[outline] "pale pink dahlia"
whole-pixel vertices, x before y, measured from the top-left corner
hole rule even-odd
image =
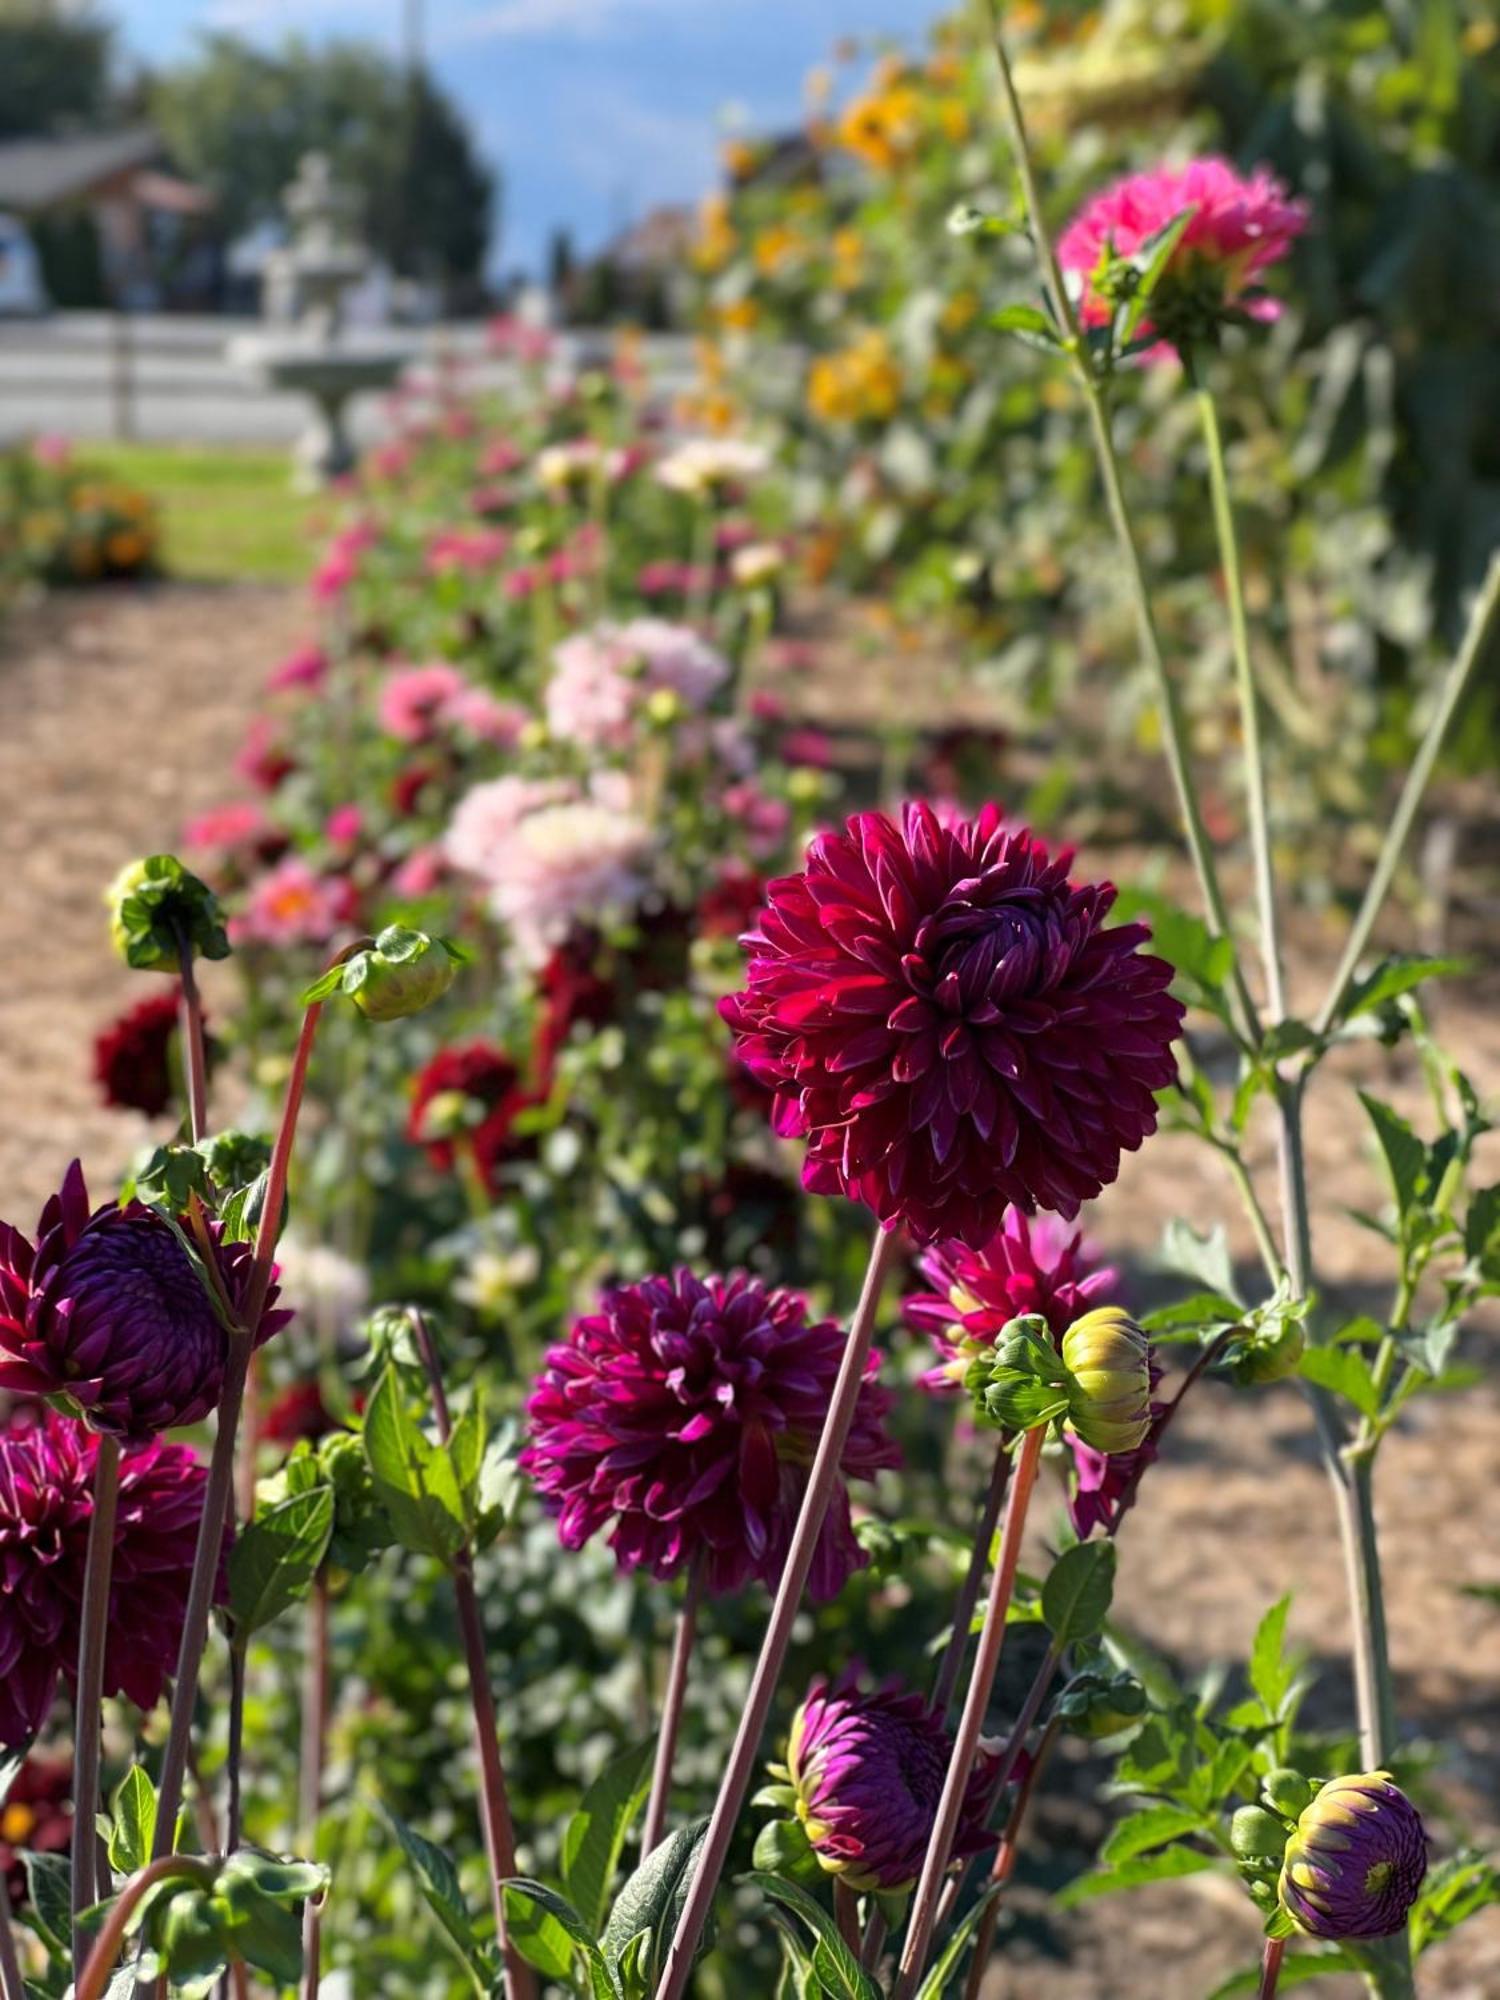
[[[1106,325],[1111,318],[1111,304],[1096,290],[1092,276],[1106,252],[1127,259],[1186,209],[1193,212],[1154,293],[1151,317],[1139,329],[1141,336],[1160,335],[1151,358],[1164,358],[1210,336],[1228,308],[1265,322],[1279,317],[1281,303],[1258,289],[1260,277],[1284,257],[1308,223],[1307,204],[1290,196],[1284,184],[1263,165],[1245,176],[1226,160],[1209,155],[1178,167],[1158,167],[1123,177],[1088,200],[1058,241],[1059,263],[1082,280],[1080,311],[1086,325]]]
[[[931,1338],[943,1360],[920,1379],[933,1391],[958,1393],[971,1360],[994,1341],[1012,1319],[1029,1314],[1041,1315],[1058,1340],[1074,1320],[1115,1293],[1117,1271],[1097,1263],[1081,1232],[1069,1230],[1048,1214],[1029,1219],[1017,1209],[1010,1209],[995,1234],[977,1250],[957,1241],[934,1244],[919,1259],[919,1270],[934,1289],[907,1296],[903,1307],[910,1326]]]
[[[554,736],[586,748],[622,748],[629,745],[640,706],[649,695],[660,692],[674,693],[686,713],[701,712],[730,675],[728,661],[689,628],[643,616],[622,624],[606,623],[566,639],[556,649],[545,701],[548,726]]]
[[[622,1569],[643,1567],[659,1578],[676,1577],[701,1554],[710,1592],[733,1591],[754,1576],[773,1586],[782,1567],[844,1349],[844,1332],[834,1321],[808,1321],[806,1300],[791,1289],[768,1289],[742,1273],[703,1279],[681,1270],[606,1292],[599,1312],[579,1320],[566,1343],[553,1347],[528,1404],[531,1442],[520,1460],[557,1516],[563,1545],[576,1549],[603,1529]],[[890,1397],[877,1383],[878,1357],[871,1357],[859,1394],[838,1482],[814,1559],[809,1588],[817,1599],[829,1599],[867,1559],[852,1532],[846,1479],[868,1479],[899,1460],[884,1423]]]
[[[807,1138],[806,1186],[864,1201],[888,1227],[903,1221],[921,1243],[951,1236],[976,1247],[995,1235],[1008,1206],[1049,1208],[1069,1218],[1118,1173],[1121,1149],[1134,1149],[1156,1126],[1155,1092],[1175,1077],[1171,1045],[1184,1011],[1168,990],[1173,968],[1139,948],[1150,934],[1141,923],[1104,929],[1114,887],[1068,880],[1071,849],[1054,856],[1026,830],[1005,827],[998,806],[945,825],[925,802],[906,805],[900,823],[869,811],[811,842],[805,872],[771,882],[758,927],[745,936],[747,990],[720,1002],[744,1064],[774,1095],[773,1123],[781,1136]]]

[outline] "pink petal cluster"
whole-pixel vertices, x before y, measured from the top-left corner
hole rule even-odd
[[[424,665],[397,668],[386,677],[379,694],[377,714],[382,730],[404,743],[427,742],[446,729],[463,729],[486,742],[512,748],[529,720],[518,705],[505,703],[470,681],[459,669],[444,661]]]
[[[299,648],[272,670],[266,681],[267,691],[273,693],[300,690],[315,690],[323,685],[329,671],[329,661],[325,652],[316,645],[309,644]]]
[[[844,1333],[834,1321],[809,1321],[805,1298],[789,1289],[768,1289],[742,1273],[701,1279],[682,1269],[605,1293],[599,1312],[579,1320],[566,1343],[552,1348],[528,1404],[531,1441],[521,1461],[556,1514],[562,1543],[575,1549],[603,1530],[622,1569],[644,1568],[659,1578],[677,1577],[701,1556],[710,1592],[732,1591],[754,1577],[773,1586],[781,1571],[843,1351]],[[900,1458],[884,1427],[890,1397],[877,1383],[878,1357],[870,1358],[841,1462],[839,1481],[815,1558],[809,1589],[816,1598],[830,1599],[867,1559],[852,1532],[846,1480],[871,1478]]]
[[[657,691],[671,691],[688,713],[702,712],[729,677],[729,662],[690,628],[643,616],[624,623],[605,623],[566,639],[556,648],[545,700],[547,723],[554,737],[591,749],[628,747],[642,701]]]
[[[288,855],[251,885],[243,910],[229,924],[234,941],[279,946],[327,943],[356,917],[357,899],[352,885],[343,878],[320,875],[301,855]]]
[[[436,575],[452,572],[480,573],[497,565],[509,550],[511,536],[499,528],[469,528],[457,527],[441,531],[432,538],[427,547],[426,560],[429,572]]]

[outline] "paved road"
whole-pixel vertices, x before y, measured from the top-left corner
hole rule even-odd
[[[306,423],[306,406],[298,396],[270,393],[228,357],[235,339],[260,330],[258,322],[223,318],[139,316],[120,323],[107,314],[75,313],[33,321],[0,321],[0,443],[46,431],[84,440],[130,435],[142,441],[231,444],[291,444]],[[487,355],[482,326],[428,328],[403,336],[419,369],[428,369],[440,358],[462,361],[469,381],[500,385],[511,371]],[[651,341],[650,360],[669,384],[691,373],[690,344],[678,338]],[[379,397],[363,396],[353,406],[352,430],[361,444],[379,436],[383,421]],[[578,337],[568,337],[563,351],[578,352]]]

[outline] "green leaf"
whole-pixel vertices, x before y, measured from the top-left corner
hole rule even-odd
[[[1115,1868],[1104,1869],[1075,1879],[1058,1892],[1055,1900],[1061,1908],[1071,1908],[1087,1900],[1154,1882],[1181,1878],[1212,1869],[1218,1865],[1216,1858],[1196,1849],[1174,1844],[1135,1858]]]
[[[1227,1326],[1238,1324],[1244,1318],[1244,1308],[1235,1301],[1215,1292],[1200,1292],[1141,1317],[1139,1323],[1147,1333],[1161,1333],[1181,1328],[1215,1332]]]
[[[754,1844],[752,1859],[755,1870],[811,1885],[818,1883],[824,1875],[802,1821],[794,1818],[777,1818],[760,1828]]]
[[[331,1487],[320,1487],[294,1495],[260,1513],[235,1541],[228,1562],[229,1610],[236,1646],[245,1647],[250,1638],[307,1595],[326,1552],[334,1525],[335,1497]]]
[[[144,1769],[138,1765],[131,1767],[116,1790],[112,1803],[112,1819],[107,1840],[107,1853],[110,1867],[117,1875],[128,1876],[146,1866],[151,1857],[157,1819],[157,1795],[152,1781]]]
[[[1163,1266],[1197,1281],[1219,1298],[1233,1303],[1238,1300],[1231,1256],[1223,1227],[1218,1225],[1206,1235],[1200,1235],[1182,1218],[1174,1218],[1164,1228],[1159,1258]]]
[[[1034,304],[1016,303],[1000,309],[990,315],[988,322],[990,329],[1012,335],[1026,345],[1049,352],[1056,351],[1060,344],[1058,334],[1050,316]]]
[[[1482,1268],[1500,1246],[1496,1243],[1500,1235],[1500,1183],[1474,1192],[1465,1215],[1464,1234],[1465,1255]]]
[[[1196,207],[1190,206],[1144,240],[1128,260],[1139,276],[1120,326],[1119,335],[1122,344],[1133,338],[1144,317],[1151,298],[1168,266],[1182,236],[1196,212]]]
[[[395,1369],[388,1368],[371,1398],[363,1426],[364,1445],[377,1495],[402,1546],[448,1563],[464,1544],[467,1530],[463,1500],[449,1455],[424,1435],[410,1416]]]
[[[415,1876],[418,1887],[446,1937],[464,1964],[477,1976],[483,1972],[485,1961],[455,1866],[447,1853],[387,1809],[386,1817]]]
[[[1352,985],[1345,997],[1337,1018],[1347,1020],[1367,1012],[1375,1012],[1388,1003],[1431,979],[1458,975],[1469,969],[1468,962],[1458,958],[1395,954],[1382,959],[1371,971]]]
[[[1409,1124],[1392,1108],[1361,1090],[1359,1098],[1374,1127],[1396,1199],[1398,1214],[1404,1220],[1416,1204],[1424,1173],[1426,1149]]]
[[[1356,1348],[1318,1346],[1307,1348],[1299,1362],[1299,1371],[1306,1379],[1347,1399],[1361,1414],[1373,1418],[1379,1415],[1379,1394],[1370,1365]]]
[[[1277,1985],[1277,1991],[1334,1973],[1353,1969],[1353,1963],[1342,1949],[1331,1947],[1288,1953],[1283,1959]],[[1215,1988],[1208,2000],[1240,2000],[1240,1996],[1253,1996],[1259,1992],[1262,1972],[1257,1968],[1239,1973]]]
[[[673,1931],[686,1899],[708,1822],[704,1819],[677,1830],[644,1859],[622,1887],[612,1907],[600,1940],[606,1964],[619,1978],[628,1946],[638,1937],[646,1938],[635,1959],[647,1991],[654,1991],[663,1970]]]
[[[1277,1719],[1295,1678],[1296,1664],[1288,1655],[1285,1634],[1292,1597],[1287,1593],[1263,1615],[1255,1633],[1248,1664],[1248,1676],[1251,1686],[1270,1716]]]
[[[1470,1852],[1458,1854],[1437,1865],[1430,1872],[1411,1915],[1412,1950],[1417,1956],[1480,1910],[1500,1902],[1500,1870],[1489,1856]]]
[[[22,1855],[33,1919],[44,1941],[65,1955],[70,1950],[71,1928],[71,1870],[68,1860],[61,1855],[27,1850]]]
[[[1100,1850],[1100,1860],[1108,1866],[1115,1867],[1203,1827],[1202,1816],[1190,1808],[1161,1803],[1131,1813],[1113,1828]]]
[[[994,1884],[981,1896],[958,1926],[950,1932],[940,1955],[925,1978],[916,2000],[942,2000],[947,1983],[957,1970],[970,1940],[987,1910],[1003,1892],[1003,1884]]]
[[[1227,985],[1235,957],[1231,939],[1214,936],[1199,918],[1173,904],[1170,900],[1153,891],[1131,889],[1120,893],[1114,906],[1115,917],[1125,920],[1143,918],[1150,923],[1154,951],[1173,966],[1182,996],[1222,1018],[1228,1018]]]
[[[628,1832],[649,1793],[654,1745],[648,1742],[631,1748],[610,1762],[585,1793],[579,1808],[570,1819],[564,1835],[561,1857],[561,1873],[564,1890],[593,1935],[597,1935],[605,1920],[616,1869]]]
[[[824,1992],[835,2000],[881,2000],[880,1988],[860,1966],[858,1960],[843,1939],[832,1916],[801,1887],[778,1876],[755,1870],[744,1878],[774,1902],[796,1915],[807,1926],[815,1941],[813,1965]]]
[[[305,1009],[328,998],[340,989],[343,981],[344,967],[340,964],[326,971],[299,994],[298,1003],[301,1008]]]
[[[1117,1556],[1113,1540],[1102,1539],[1083,1542],[1062,1553],[1044,1581],[1041,1598],[1043,1618],[1059,1645],[1075,1644],[1096,1635],[1102,1629],[1111,1605]]]
[[[1310,1024],[1288,1018],[1272,1024],[1266,1029],[1257,1053],[1258,1060],[1263,1064],[1272,1064],[1292,1055],[1322,1046],[1322,1039]]]
[[[582,1953],[596,2000],[617,2000],[619,1988],[609,1970],[593,1931],[569,1901],[545,1884],[526,1878],[512,1878],[503,1885],[507,1932],[520,1955],[550,1979],[569,1980],[577,1951]]]

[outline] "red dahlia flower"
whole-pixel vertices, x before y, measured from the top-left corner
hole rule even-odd
[[[71,1799],[73,1776],[71,1758],[56,1756],[29,1756],[9,1787],[0,1816],[0,1870],[13,1912],[21,1909],[27,1900],[28,1884],[24,1856],[25,1852],[66,1854],[71,1844],[73,1817]]]
[[[480,1040],[440,1050],[417,1075],[407,1126],[408,1139],[423,1146],[431,1162],[442,1172],[453,1171],[459,1142],[468,1144],[486,1189],[492,1194],[497,1191],[501,1164],[524,1149],[512,1131],[517,1114],[537,1101],[536,1096],[522,1087],[518,1066],[503,1048]]]
[[[13,1227],[0,1221],[0,1388],[24,1395],[68,1397],[94,1429],[133,1439],[198,1421],[217,1405],[222,1388],[227,1336],[203,1283],[169,1223],[139,1202],[106,1203],[91,1211],[82,1169],[76,1160],[42,1211],[34,1244]],[[240,1304],[248,1290],[253,1253],[244,1243],[218,1247],[219,1269],[232,1304]],[[273,1310],[277,1293],[273,1283],[257,1333],[262,1343],[289,1321],[290,1312]]]
[[[177,1080],[171,1061],[173,1038],[178,1028],[180,989],[175,981],[170,988],[149,996],[116,1018],[97,1035],[94,1045],[94,1075],[105,1103],[116,1108],[137,1110],[148,1116],[157,1116],[172,1105]]]
[[[605,1293],[599,1313],[579,1320],[566,1344],[553,1347],[528,1404],[531,1442],[520,1460],[557,1516],[562,1543],[576,1550],[604,1527],[622,1570],[644,1567],[659,1578],[676,1577],[702,1554],[710,1592],[733,1591],[754,1576],[773,1586],[781,1570],[843,1352],[844,1331],[832,1321],[808,1322],[806,1300],[791,1290],[767,1288],[743,1274],[703,1279],[681,1270]],[[870,1478],[899,1459],[883,1425],[890,1398],[875,1382],[879,1361],[871,1357],[840,1467],[844,1478]],[[839,1480],[809,1580],[814,1598],[830,1599],[867,1559],[852,1533],[847,1487]]]
[[[1176,1074],[1170,1047],[1184,1010],[1168,991],[1172,967],[1138,948],[1150,934],[1141,923],[1103,929],[1114,887],[1069,882],[1070,849],[1054,857],[1027,830],[1004,828],[998,806],[946,825],[925,802],[906,806],[899,826],[879,812],[865,812],[811,843],[805,872],[771,882],[759,927],[746,936],[747,990],[720,1003],[747,1067],[776,1093],[775,1130],[809,1140],[804,1180],[809,1189],[864,1200],[888,1228],[902,1221],[922,1243],[946,1236],[977,1246],[995,1234],[1008,1206],[1049,1208],[1069,1218],[1118,1173],[1121,1148],[1134,1149],[1156,1126],[1155,1092]]]
[[[944,1359],[921,1378],[924,1386],[938,1392],[958,1392],[970,1361],[993,1342],[1012,1319],[1029,1314],[1040,1314],[1059,1341],[1073,1320],[1111,1297],[1118,1279],[1115,1269],[1097,1265],[1079,1230],[1071,1232],[1047,1215],[1031,1219],[1011,1208],[990,1240],[977,1250],[955,1241],[934,1245],[919,1258],[919,1268],[934,1290],[910,1295],[904,1302],[905,1317],[914,1329],[929,1336]]]
[[[34,1423],[14,1423],[0,1434],[0,1750],[20,1749],[43,1726],[61,1677],[75,1681],[95,1463],[100,1441],[83,1424],[48,1409]],[[152,1708],[176,1662],[207,1477],[205,1468],[187,1447],[154,1441],[122,1451],[104,1682],[105,1695],[123,1694],[141,1708]]]

